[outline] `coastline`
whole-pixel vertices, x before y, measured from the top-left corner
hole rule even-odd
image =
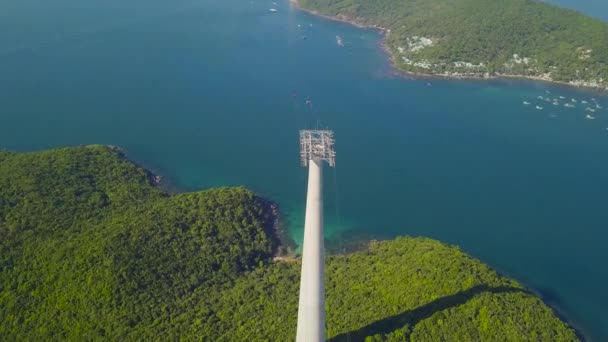
[[[289,4],[298,10],[329,20],[348,24],[358,28],[377,30],[382,36],[380,47],[387,55],[394,73],[399,76],[412,79],[435,79],[458,80],[476,80],[480,81],[491,80],[523,80],[544,82],[545,83],[566,86],[570,88],[591,90],[605,94],[608,90],[608,86],[595,86],[578,85],[563,81],[558,81],[539,76],[515,75],[502,74],[479,76],[476,75],[423,73],[405,70],[398,67],[396,61],[396,56],[387,43],[388,38],[390,34],[390,30],[376,25],[365,24],[353,18],[342,15],[333,16],[323,14],[315,10],[308,9],[301,7],[298,0],[288,0]]]
[[[272,200],[255,194],[255,200],[258,201],[264,210],[264,225],[267,233],[272,241],[273,247],[273,260],[291,260],[295,259],[296,243],[290,237],[285,226],[284,222],[281,218],[280,210],[278,204]]]
[[[301,7],[298,0],[288,0],[289,4],[295,8],[301,11],[323,18],[328,20],[340,22],[349,24],[356,27],[366,29],[375,29],[383,33],[387,31],[385,28],[380,27],[376,25],[367,25],[357,21],[355,19],[342,15],[334,16],[326,15],[314,10],[308,9]]]
[[[273,245],[272,257],[279,260],[292,258],[295,256],[296,244],[290,237],[285,226],[284,222],[281,218],[279,204],[270,199],[260,196],[254,193],[255,201],[259,203],[263,210],[264,227]],[[150,185],[160,190],[168,196],[171,196],[192,191],[181,189],[171,183],[167,182],[166,178],[158,174],[159,173],[146,167],[144,163],[137,161],[129,157],[127,151],[121,147],[116,145],[104,145],[107,149],[117,154],[118,157],[130,163],[143,170]],[[195,192],[208,190],[207,189],[195,190]]]
[[[300,261],[302,257],[295,254],[295,242],[290,239],[283,221],[281,220],[280,209],[277,203],[268,198],[254,194],[254,200],[260,204],[264,211],[263,215],[264,227],[268,235],[272,242],[273,249],[271,258],[273,262],[278,262],[291,263]],[[509,274],[490,265],[466,251],[466,254],[489,266],[501,276],[506,278],[513,279],[522,285],[524,289],[534,295],[546,305],[553,313],[557,317],[571,328],[577,337],[582,342],[586,342],[587,340],[583,332],[576,323],[568,318],[564,309],[560,305],[559,301],[555,299],[551,300],[551,296],[541,289],[530,287]],[[353,241],[349,243],[341,250],[334,252],[329,252],[327,256],[346,256],[353,253],[367,251],[374,248],[376,245],[385,241],[391,241],[394,239],[367,239],[363,240]],[[98,145],[106,148],[117,155],[117,157],[131,163],[145,172],[151,185],[162,190],[160,180],[155,182],[156,179],[164,179],[130,158],[122,147],[114,145]],[[431,238],[426,238],[436,241],[446,246],[460,248],[462,247]],[[96,146],[94,145],[79,145],[81,147]],[[427,237],[414,237],[417,238],[425,238]],[[168,195],[175,195],[176,193]]]

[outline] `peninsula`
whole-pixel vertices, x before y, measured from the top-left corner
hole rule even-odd
[[[119,149],[96,145],[27,153],[0,152],[0,323],[0,340],[64,341],[69,340],[192,340],[215,341],[291,341],[295,337],[300,260],[295,257],[275,258],[279,245],[273,227],[276,211],[264,200],[244,188],[224,188],[198,192],[169,195],[159,189],[150,173],[128,161]],[[328,338],[333,341],[578,341],[575,331],[556,316],[551,308],[517,282],[502,276],[457,248],[430,239],[406,237],[391,241],[373,242],[363,251],[328,257],[326,273]]]
[[[608,23],[582,14],[573,10],[565,9],[537,0],[456,0],[452,1],[434,0],[292,0],[293,4],[305,10],[339,20],[351,22],[361,26],[378,28],[385,32],[384,43],[396,68],[409,73],[421,75],[461,78],[519,77],[608,90]]]

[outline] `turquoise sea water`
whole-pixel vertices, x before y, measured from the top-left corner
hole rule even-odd
[[[608,238],[608,110],[598,110],[590,121],[580,103],[573,110],[562,106],[569,99],[595,99],[602,107],[608,107],[607,95],[526,81],[475,81],[409,80],[395,75],[379,45],[380,34],[308,15],[279,2],[275,14],[268,11],[273,1],[189,1],[131,0],[125,1],[25,0],[0,3],[0,146],[20,152],[67,145],[98,143],[122,145],[129,157],[158,172],[180,190],[195,190],[224,185],[244,185],[277,201],[294,240],[301,241],[306,173],[298,164],[298,129],[328,126],[337,132],[337,169],[326,171],[327,243],[337,248],[355,240],[420,234],[453,243],[540,292],[592,341],[608,341],[608,298],[602,285],[608,282],[608,251],[602,242]],[[539,97],[567,97],[557,106],[535,99]],[[608,15],[608,4],[600,12],[597,7],[579,8]],[[347,45],[342,48],[335,43],[338,34]]]

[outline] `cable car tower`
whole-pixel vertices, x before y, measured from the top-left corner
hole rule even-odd
[[[304,233],[298,315],[296,342],[320,342],[325,341],[325,320],[324,257],[323,212],[322,165],[324,161],[328,163],[330,167],[335,167],[334,132],[329,130],[300,130],[300,156],[302,166],[309,168]]]

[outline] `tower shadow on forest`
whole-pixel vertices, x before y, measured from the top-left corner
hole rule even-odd
[[[378,334],[382,335],[390,333],[407,325],[411,327],[415,326],[419,322],[427,318],[440,311],[463,304],[479,294],[486,293],[500,294],[501,293],[521,293],[532,294],[530,291],[520,288],[504,286],[502,287],[492,287],[485,285],[479,285],[467,290],[448,296],[440,298],[414,309],[374,322],[359,329],[338,335],[328,340],[330,342],[364,341],[367,336],[372,336]]]

